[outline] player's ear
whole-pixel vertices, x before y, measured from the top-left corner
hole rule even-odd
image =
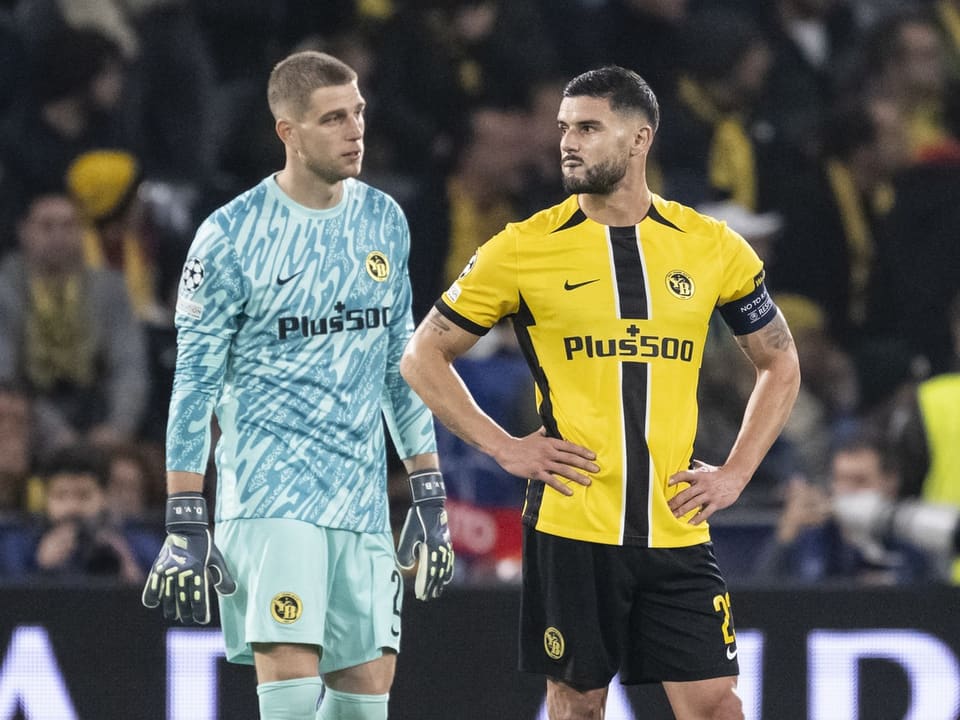
[[[646,154],[650,149],[653,138],[653,128],[648,124],[643,124],[636,128],[633,138],[633,143],[631,149],[631,154]]]
[[[295,128],[293,124],[288,120],[280,116],[275,123],[275,129],[276,133],[284,145],[289,145],[294,140]]]

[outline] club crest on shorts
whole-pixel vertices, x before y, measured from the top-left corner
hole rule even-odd
[[[291,624],[297,621],[301,617],[303,607],[300,598],[295,594],[288,592],[282,592],[273,597],[270,608],[273,619],[282,624]]]
[[[558,660],[563,657],[565,649],[565,642],[562,633],[556,628],[551,626],[546,629],[544,633],[544,648],[546,653],[551,659]]]
[[[681,299],[688,299],[692,297],[695,291],[695,286],[691,277],[685,272],[681,270],[673,270],[667,274],[665,280],[666,286],[670,293]]]
[[[365,268],[370,277],[377,282],[383,282],[388,278],[390,270],[388,260],[385,254],[379,251],[373,251],[368,254],[365,263]]]

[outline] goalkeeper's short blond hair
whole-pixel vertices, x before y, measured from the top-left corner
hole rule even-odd
[[[311,50],[294,53],[277,63],[270,74],[267,91],[268,104],[275,120],[284,114],[290,114],[296,118],[301,118],[308,108],[312,93],[319,88],[349,84],[356,81],[358,75],[349,65],[329,54]]]

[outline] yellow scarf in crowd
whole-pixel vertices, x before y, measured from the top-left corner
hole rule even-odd
[[[130,233],[124,234],[122,250],[123,273],[129,298],[138,317],[144,320],[152,306],[155,291],[154,280],[149,261],[138,238]],[[92,228],[84,231],[83,248],[85,265],[93,269],[101,269],[107,267],[107,261],[101,245],[98,233]]]
[[[28,303],[24,334],[24,366],[31,385],[41,391],[52,391],[60,383],[88,388],[94,380],[94,341],[88,322],[80,277],[74,276],[65,279],[30,278],[28,288]]]
[[[850,264],[848,320],[855,326],[861,326],[866,319],[867,307],[867,298],[875,248],[869,221],[860,193],[857,189],[851,171],[839,160],[828,160],[826,164],[827,175],[841,218]],[[890,186],[884,185],[874,192],[872,200],[876,214],[884,214],[890,210],[893,204],[893,191]]]
[[[678,94],[682,102],[702,121],[712,126],[713,130],[708,159],[708,177],[712,187],[726,193],[729,199],[753,211],[757,210],[757,189],[756,166],[752,142],[745,127],[742,115],[738,113],[722,113],[699,84],[684,75],[678,82]]]

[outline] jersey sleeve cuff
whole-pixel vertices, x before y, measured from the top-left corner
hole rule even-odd
[[[447,319],[462,329],[475,335],[482,336],[488,333],[490,329],[478,324],[464,317],[449,307],[442,297],[436,301],[434,306],[437,311]]]

